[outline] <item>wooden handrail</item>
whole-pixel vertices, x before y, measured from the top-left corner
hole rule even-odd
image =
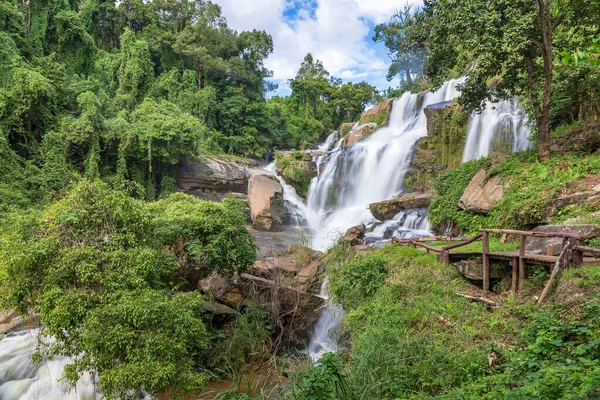
[[[465,246],[478,240],[482,238],[484,233],[480,233],[475,236],[471,238],[461,242],[450,245],[443,247],[442,251],[447,251],[456,248]]]
[[[585,239],[583,236],[574,234],[567,233],[549,232],[537,232],[516,230],[500,229],[481,229],[481,233],[482,232],[517,235],[533,237],[550,237],[571,238],[581,240]]]
[[[593,254],[598,255],[600,255],[600,249],[584,246],[574,246],[572,250],[575,251],[584,252]]]

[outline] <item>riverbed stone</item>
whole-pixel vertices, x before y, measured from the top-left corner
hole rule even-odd
[[[410,209],[427,208],[431,201],[432,195],[429,193],[409,193],[400,197],[393,199],[377,203],[374,203],[369,206],[370,210],[374,217],[381,221],[389,220],[402,211]]]
[[[467,211],[484,214],[489,213],[493,205],[504,197],[504,189],[500,181],[500,175],[495,175],[488,179],[485,169],[480,169],[475,175],[465,190],[458,203],[458,207]]]

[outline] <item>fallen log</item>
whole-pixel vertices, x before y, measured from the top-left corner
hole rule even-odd
[[[461,293],[456,293],[456,295],[460,296],[472,301],[481,303],[485,304],[490,307],[497,308],[501,307],[501,304],[485,298],[481,297],[477,297]]]

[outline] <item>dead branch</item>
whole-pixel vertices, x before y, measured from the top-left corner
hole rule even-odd
[[[537,304],[538,306],[542,304],[557,276],[561,270],[562,264],[563,259],[567,253],[569,247],[569,243],[563,247],[563,248],[559,256],[556,261],[551,274],[550,278],[547,283],[538,300]]]
[[[456,293],[456,295],[460,296],[472,301],[481,303],[485,304],[490,307],[497,308],[501,307],[501,304],[495,302],[491,300],[481,297],[477,297],[461,293]]]

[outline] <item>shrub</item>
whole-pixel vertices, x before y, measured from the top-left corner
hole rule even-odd
[[[342,265],[330,271],[330,279],[329,284],[332,294],[338,302],[346,308],[350,309],[355,307],[367,298],[373,297],[377,291],[381,288],[387,276],[387,269],[385,260],[383,258],[374,256],[356,256],[354,260],[346,265]]]

